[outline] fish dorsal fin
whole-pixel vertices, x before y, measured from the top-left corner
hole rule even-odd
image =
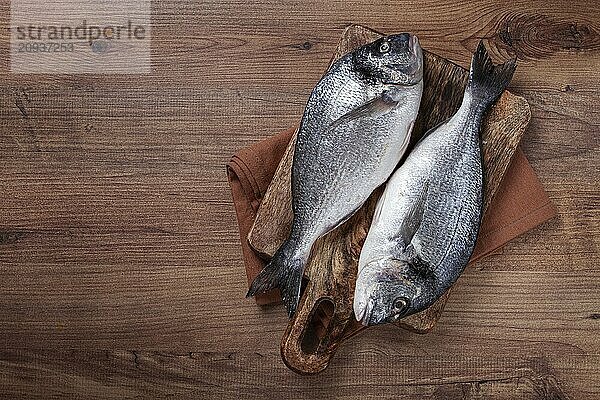
[[[327,130],[332,130],[343,124],[364,118],[374,118],[389,112],[399,104],[401,97],[399,89],[393,88],[386,91],[362,105],[346,113],[334,121],[328,126]]]

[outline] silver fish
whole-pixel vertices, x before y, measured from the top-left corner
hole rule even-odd
[[[451,118],[426,133],[387,183],[384,193],[378,202],[370,229],[361,252],[353,305],[356,319],[366,325],[371,325],[394,321],[423,310],[433,304],[457,279],[465,267],[473,251],[478,233],[482,211],[483,175],[480,128],[484,115],[510,82],[515,69],[515,60],[494,67],[484,46],[480,43],[472,60],[468,82],[460,108]]]
[[[299,301],[302,275],[312,247],[317,239],[341,224],[360,208],[374,190],[388,179],[400,160],[409,142],[411,130],[417,115],[423,88],[423,63],[422,52],[416,36],[404,33],[384,37],[351,52],[336,61],[315,87],[308,101],[298,133],[292,168],[292,197],[293,219],[291,233],[251,285],[247,297],[279,287],[289,316],[293,316]]]

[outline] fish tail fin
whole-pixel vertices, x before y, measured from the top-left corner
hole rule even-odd
[[[250,297],[276,288],[280,289],[282,300],[290,318],[294,315],[300,299],[300,292],[304,268],[306,261],[305,255],[299,255],[292,243],[288,240],[278,249],[271,260],[257,276],[253,281],[245,297]]]
[[[472,96],[474,105],[486,109],[497,100],[506,88],[511,80],[516,68],[516,59],[512,59],[500,65],[494,66],[490,57],[482,41],[480,41],[476,51],[473,56],[470,70],[469,79],[466,91]]]

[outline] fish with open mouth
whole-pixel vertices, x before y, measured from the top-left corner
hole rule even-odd
[[[275,253],[270,261],[251,284],[247,297],[279,287],[288,315],[292,317],[299,303],[302,275],[313,245],[317,239],[344,222],[360,208],[374,190],[388,179],[406,150],[417,114],[423,89],[423,55],[417,36],[406,33],[382,37],[341,57],[321,79],[311,93],[298,131],[293,160],[291,182],[293,218],[290,235]]]
[[[503,92],[512,78],[516,65],[514,59],[495,67],[481,42],[473,57],[468,81],[460,108],[450,119],[427,132],[388,181],[384,192],[377,204],[373,220],[361,251],[353,303],[355,318],[366,326],[394,321],[426,309],[445,293],[458,278],[466,266],[475,246],[480,224],[483,205],[483,172],[480,127],[485,114]]]

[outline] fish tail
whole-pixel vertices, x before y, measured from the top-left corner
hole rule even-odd
[[[472,60],[467,88],[466,91],[470,94],[473,99],[473,104],[482,109],[486,109],[497,100],[506,88],[511,80],[516,67],[516,58],[499,65],[494,66],[490,57],[482,41],[480,41]]]
[[[282,300],[290,318],[294,315],[300,299],[300,291],[304,267],[306,262],[306,258],[303,254],[299,254],[293,243],[288,238],[277,251],[271,260],[253,281],[245,297],[250,297],[276,288],[280,289]]]

